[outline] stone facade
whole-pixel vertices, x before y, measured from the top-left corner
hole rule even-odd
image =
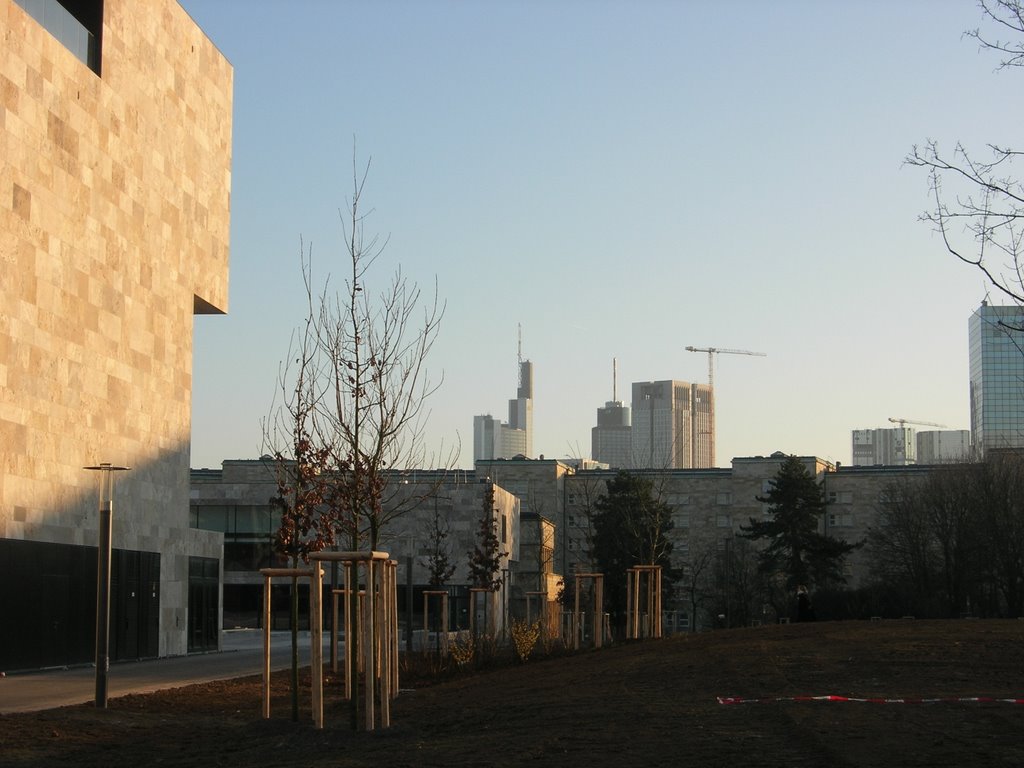
[[[751,518],[762,519],[768,507],[756,499],[765,495],[785,456],[778,454],[770,457],[734,458],[731,469],[635,471],[652,479],[657,495],[673,508],[673,528],[670,534],[673,544],[673,564],[678,568],[704,551],[721,552]],[[887,486],[903,478],[928,472],[930,468],[911,466],[839,467],[817,457],[802,457],[803,462],[822,484],[827,506],[820,528],[821,532],[850,543],[864,540],[870,527],[876,522]],[[579,472],[566,480],[566,512],[556,560],[560,572],[569,573],[575,568],[592,569],[587,554],[589,527],[594,501],[605,492],[605,482],[615,476],[613,471]],[[845,574],[849,587],[863,586],[869,575],[866,551],[855,550],[846,560]]]
[[[429,582],[428,557],[431,551],[431,536],[435,509],[447,534],[443,543],[456,570],[447,583],[452,586],[469,586],[468,554],[475,546],[487,483],[477,481],[473,473],[417,471],[394,474],[386,492],[385,515],[388,519],[377,547],[398,561],[397,577],[403,602],[408,583],[422,590]],[[257,569],[273,564],[270,552],[273,533],[280,525],[280,512],[269,504],[277,492],[272,465],[262,460],[224,460],[221,470],[192,470],[191,502],[193,524],[221,531],[225,534],[225,587],[227,604],[242,605],[250,614],[263,586]],[[493,519],[502,553],[500,577],[504,585],[496,599],[505,606],[517,577],[520,554],[520,499],[508,490],[494,484]],[[265,559],[244,555],[247,550],[265,553]],[[412,606],[419,612],[419,601]]]
[[[408,497],[421,497],[419,504],[389,525],[383,547],[400,561],[400,590],[408,581],[409,536],[413,536],[413,582],[419,590],[426,581],[427,535],[436,497],[442,517],[449,523],[452,560],[460,567],[449,583],[456,585],[468,582],[465,553],[472,547],[485,484],[494,483],[498,511],[510,521],[507,566],[511,585],[507,598],[511,615],[526,615],[527,593],[545,592],[552,607],[564,574],[597,569],[588,557],[590,525],[595,503],[617,471],[605,469],[578,469],[558,460],[515,459],[478,462],[475,471],[458,471],[442,476],[432,471],[403,473],[399,486]],[[651,480],[656,494],[672,508],[673,566],[684,570],[706,555],[716,558],[733,546],[742,526],[765,515],[768,507],[756,498],[765,495],[786,456],[780,453],[767,457],[735,457],[730,468],[632,471]],[[921,477],[933,468],[920,466],[845,467],[809,455],[800,459],[821,484],[827,507],[818,530],[850,543],[864,540],[886,501],[887,487],[910,477]],[[274,491],[267,469],[259,462],[226,461],[222,469],[193,471],[193,510],[209,504],[264,505]],[[846,559],[845,574],[849,587],[865,586],[870,576],[867,551],[858,548]],[[225,583],[257,583],[254,572],[225,575]],[[531,595],[531,616],[536,617],[540,602]],[[687,614],[685,598],[679,597],[678,610]]]
[[[81,467],[106,462],[133,467],[118,477],[114,495],[114,548],[160,554],[159,655],[184,653],[187,648],[189,556],[220,559],[220,536],[189,528],[188,507],[193,313],[227,312],[233,69],[175,0],[108,0],[94,4],[102,13],[99,76],[12,0],[0,0],[0,158],[0,308],[0,539],[95,547],[97,536],[97,477]]]

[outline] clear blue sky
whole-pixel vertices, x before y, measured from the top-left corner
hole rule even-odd
[[[961,33],[982,23],[981,11],[970,0],[715,2],[528,1],[518,2],[180,0],[233,65],[235,78],[230,301],[228,316],[195,318],[192,467],[217,467],[224,458],[255,458],[292,330],[303,316],[299,237],[311,243],[318,268],[345,264],[338,212],[348,204],[354,138],[360,159],[373,158],[365,201],[375,209],[367,228],[390,237],[377,282],[398,266],[428,290],[436,279],[448,311],[428,367],[444,384],[430,402],[429,446],[462,440],[461,467],[472,467],[472,416],[486,412],[505,420],[517,377],[517,325],[522,324],[522,355],[535,363],[535,454],[588,457],[596,409],[612,398],[612,358],[618,358],[618,398],[628,401],[630,382],[665,379],[706,381],[708,356],[684,351],[687,345],[755,350],[767,357],[717,356],[717,463],[779,450],[849,462],[851,429],[887,426],[890,415],[968,429],[967,319],[986,294],[982,277],[945,254],[938,238],[917,216],[929,203],[926,174],[901,163],[915,142],[1014,145],[1024,120],[1020,73],[994,71],[997,61]]]

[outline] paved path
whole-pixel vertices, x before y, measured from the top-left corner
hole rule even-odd
[[[112,663],[108,675],[108,696],[112,698],[132,693],[145,693],[197,683],[262,674],[262,632],[258,630],[227,630],[222,633],[222,651],[145,661]],[[0,678],[0,713],[36,711],[69,705],[93,702],[95,697],[95,669],[93,665],[79,667],[13,674]],[[290,666],[290,632],[272,632],[272,667],[277,670]],[[300,664],[309,664],[309,633],[300,632]],[[328,657],[326,632],[324,658]]]

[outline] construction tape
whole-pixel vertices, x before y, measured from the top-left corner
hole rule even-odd
[[[723,705],[738,704],[790,702],[844,702],[878,704],[924,704],[947,703],[987,703],[1024,704],[1024,698],[968,697],[906,698],[887,698],[869,697],[865,698],[835,695],[820,695],[816,696],[766,697],[717,697],[718,703]]]

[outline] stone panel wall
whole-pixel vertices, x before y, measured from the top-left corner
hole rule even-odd
[[[186,647],[188,554],[220,558],[220,536],[187,533],[193,313],[227,311],[233,68],[174,0],[105,0],[99,77],[11,0],[0,0],[0,216],[0,463],[0,537],[90,545],[96,544],[97,479],[81,467],[106,461],[134,468],[118,478],[115,494],[114,547],[162,553],[160,654],[183,653]]]

